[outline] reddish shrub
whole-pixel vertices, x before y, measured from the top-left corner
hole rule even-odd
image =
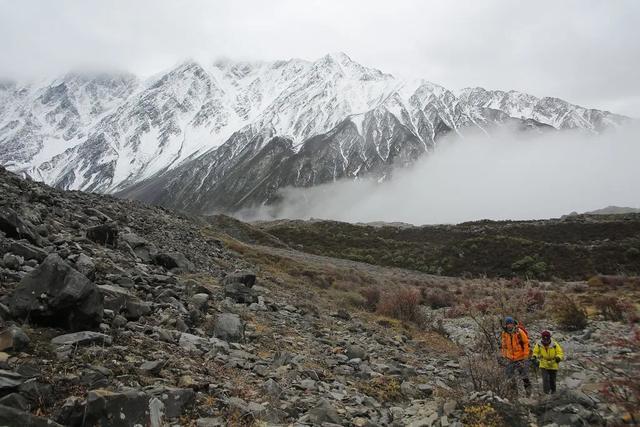
[[[380,300],[381,296],[381,292],[379,288],[375,287],[364,288],[364,289],[360,290],[360,294],[364,297],[365,301],[365,308],[370,311],[375,311]]]
[[[625,278],[624,276],[614,275],[603,275],[599,277],[601,278],[601,279],[604,284],[613,287],[620,287],[624,286],[625,282]]]
[[[455,295],[450,292],[446,290],[434,288],[422,288],[422,292],[421,294],[423,303],[429,306],[434,309],[446,307],[450,307],[454,305],[456,301]]]
[[[618,298],[614,296],[602,296],[593,301],[596,307],[606,320],[617,321],[627,321],[633,323],[638,321],[638,314],[634,304],[629,301]]]
[[[640,412],[637,405],[640,401],[640,383],[635,372],[624,370],[626,369],[615,369],[611,366],[600,361],[591,360],[600,368],[601,372],[606,379],[601,391],[606,400],[620,406],[625,409],[626,413],[625,418],[625,424],[632,425],[638,425],[640,422]],[[620,366],[632,367],[640,365],[640,329],[636,329],[630,338],[611,344],[632,350],[616,356],[617,361]]]
[[[421,302],[421,294],[419,290],[415,288],[401,288],[394,291],[386,293],[380,300],[377,306],[377,311],[379,314],[395,318],[400,320],[418,322],[422,317],[419,310],[419,306]]]

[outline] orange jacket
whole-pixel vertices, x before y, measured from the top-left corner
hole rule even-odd
[[[516,327],[513,333],[510,333],[504,330],[501,335],[501,355],[511,361],[519,361],[529,358],[530,348],[529,340],[526,333],[524,333],[521,329]]]

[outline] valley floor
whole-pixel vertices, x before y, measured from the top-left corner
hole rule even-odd
[[[638,416],[637,393],[622,403],[616,390],[638,390],[625,379],[638,377],[638,336],[628,305],[619,321],[604,320],[598,298],[604,294],[628,301],[638,302],[638,283],[621,279],[620,283],[552,282],[446,277],[299,252],[268,236],[273,245],[251,243],[202,218],[185,217],[163,209],[92,194],[60,192],[0,171],[0,425],[205,426],[238,425],[416,425],[617,425]],[[541,329],[551,329],[567,351],[567,360],[561,364],[559,393],[551,399],[541,395],[537,377],[533,397],[515,396],[506,389],[494,347],[500,317],[508,314],[524,321],[533,339]],[[588,310],[588,321],[576,331],[562,331],[569,325],[562,309],[571,306],[563,296]],[[602,393],[603,386],[613,387],[613,393]]]

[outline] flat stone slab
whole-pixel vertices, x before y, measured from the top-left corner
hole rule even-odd
[[[112,337],[102,333],[90,331],[83,331],[79,332],[61,335],[53,338],[50,342],[54,345],[61,346],[67,345],[71,346],[76,345],[88,345],[93,343],[111,345],[112,341]]]

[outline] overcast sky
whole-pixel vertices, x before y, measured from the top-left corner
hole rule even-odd
[[[128,1],[0,0],[0,77],[20,78],[57,74],[85,64],[124,69],[143,75],[153,74],[189,57],[205,61],[222,56],[234,59],[286,59],[295,57],[313,60],[328,52],[343,51],[357,61],[400,76],[422,77],[452,89],[474,86],[496,89],[515,89],[541,96],[556,96],[582,105],[640,117],[640,1],[636,0],[596,1],[514,1],[334,0]]]

